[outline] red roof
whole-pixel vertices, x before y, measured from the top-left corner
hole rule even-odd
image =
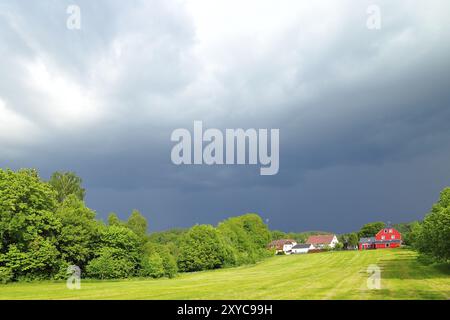
[[[278,250],[282,250],[284,245],[286,244],[290,244],[298,242],[292,239],[278,239],[280,240],[275,240],[270,243],[269,243],[268,247],[274,249]]]
[[[314,245],[317,244],[330,244],[335,236],[334,234],[329,234],[331,235],[319,235],[309,236],[306,242]]]

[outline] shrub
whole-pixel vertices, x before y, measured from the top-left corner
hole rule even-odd
[[[418,225],[413,226],[411,237],[414,246],[420,253],[434,258],[435,261],[444,262],[450,262],[450,188],[445,188],[441,193],[439,201],[435,204],[433,206],[430,213],[425,218],[423,222]]]
[[[186,234],[180,247],[180,253],[178,259],[178,267],[183,271],[198,271],[218,268],[222,267],[227,259],[227,251],[225,250],[225,246],[217,230],[212,225],[196,225]]]
[[[171,254],[171,249],[169,245],[165,244],[160,244],[149,242],[147,242],[144,247],[144,255],[150,256],[154,253],[158,253],[161,258],[163,262],[164,272],[164,276],[171,278],[177,274],[178,270],[176,259],[172,253]]]
[[[61,228],[61,222],[55,214],[56,204],[56,193],[48,184],[41,181],[35,170],[20,170],[16,172],[9,170],[0,170],[0,237],[2,244],[0,248],[0,253],[3,257],[1,266],[9,268],[12,272],[14,280],[20,277],[31,278],[50,278],[59,268],[57,264],[59,253],[55,244]]]
[[[175,277],[178,271],[178,268],[177,263],[174,257],[168,252],[162,255],[163,264],[164,268],[164,275],[168,277],[168,278],[172,278]]]
[[[158,253],[154,253],[149,256],[144,256],[141,262],[141,266],[140,275],[146,277],[159,278],[164,276],[165,272],[163,260]]]
[[[13,277],[13,273],[11,269],[6,267],[0,267],[0,283],[5,284],[11,281]]]
[[[231,252],[233,259],[227,261],[226,265],[231,264],[238,265],[254,263],[263,258],[272,255],[266,248],[267,244],[271,239],[271,234],[266,225],[258,215],[254,214],[246,214],[241,216],[230,218],[218,224],[218,229],[227,247],[226,246],[227,251]],[[230,257],[229,253],[226,257]]]
[[[134,275],[135,263],[126,258],[120,250],[112,248],[103,248],[100,253],[98,257],[94,259],[89,262],[86,268],[87,275],[94,278],[103,279],[125,278]]]

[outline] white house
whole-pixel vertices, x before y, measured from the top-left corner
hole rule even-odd
[[[277,254],[281,252],[283,252],[286,254],[291,254],[292,252],[292,247],[293,247],[298,244],[295,240],[291,239],[278,239],[280,240],[275,240],[271,242],[268,246],[269,249],[275,249],[275,253]]]
[[[338,240],[335,234],[329,234],[327,235],[317,235],[311,236],[307,239],[306,243],[312,244],[313,245],[315,249],[322,249],[326,247],[333,248],[334,248],[339,241]]]
[[[305,244],[296,244],[296,245],[292,247],[292,254],[297,254],[308,253],[309,250],[314,249],[314,246],[311,244],[307,243]]]
[[[295,241],[290,241],[286,243],[283,246],[283,250],[285,254],[290,254],[292,253],[292,249],[296,244],[297,246],[297,242]]]

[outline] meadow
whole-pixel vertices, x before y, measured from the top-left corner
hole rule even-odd
[[[68,290],[64,281],[53,281],[22,283],[12,283],[0,286],[0,299],[450,299],[450,274],[448,266],[423,264],[417,260],[417,254],[413,251],[402,249],[393,249],[389,250],[355,251],[330,252],[310,254],[272,257],[254,265],[208,271],[181,274],[173,279],[138,279],[107,281],[82,280],[81,290]],[[367,288],[367,266],[375,264],[381,268],[381,289],[376,290]]]

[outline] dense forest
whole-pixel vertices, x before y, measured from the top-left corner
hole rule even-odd
[[[110,214],[106,222],[96,219],[96,213],[84,204],[85,191],[82,186],[82,180],[72,172],[55,172],[48,181],[42,180],[35,169],[23,169],[16,171],[0,169],[0,283],[41,279],[66,279],[71,266],[79,267],[83,278],[105,279],[137,277],[174,277],[177,273],[213,269],[254,263],[274,254],[265,248],[272,239],[291,238],[303,243],[309,235],[324,232],[286,233],[279,231],[271,231],[257,214],[247,214],[222,221],[217,226],[207,225],[196,225],[187,229],[175,229],[147,234],[148,222],[139,211],[133,210],[126,221],[121,221],[115,213]],[[412,246],[425,255],[437,261],[450,261],[450,187],[442,191],[440,199],[422,222],[395,225],[403,233],[407,244]],[[360,236],[371,236],[385,225],[381,221],[364,225],[359,232],[340,235],[341,245],[336,249],[349,248],[356,245]]]
[[[81,179],[74,174],[55,172],[49,181],[41,180],[36,170],[24,169],[16,171],[0,170],[0,282],[40,279],[66,279],[68,267],[74,265],[80,268],[84,277],[101,279],[135,277],[173,277],[178,272],[197,271],[256,262],[270,254],[265,248],[271,238],[270,231],[257,214],[248,214],[223,221],[216,227],[209,225],[197,225],[185,230],[171,230],[147,235],[147,219],[135,209],[126,221],[121,221],[114,212],[109,215],[107,223],[97,219],[94,211],[85,206],[84,199],[85,191],[81,185]]]

